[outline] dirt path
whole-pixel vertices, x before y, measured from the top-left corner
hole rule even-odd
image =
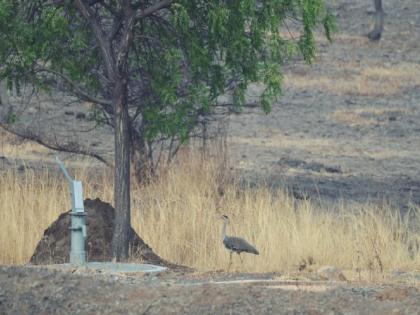
[[[369,286],[361,287],[356,285],[315,283],[308,285],[287,285],[276,283],[253,282],[249,283],[216,283],[222,278],[234,279],[239,278],[255,277],[255,275],[235,274],[210,275],[165,273],[158,275],[147,275],[133,276],[97,274],[93,275],[64,273],[56,271],[17,267],[8,268],[2,267],[0,271],[0,314],[7,314],[382,314],[417,314],[420,310],[420,295],[417,288],[405,286]]]

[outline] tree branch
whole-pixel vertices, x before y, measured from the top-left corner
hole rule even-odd
[[[67,83],[73,89],[77,96],[86,101],[106,106],[111,106],[112,102],[107,100],[101,99],[98,98],[90,95],[86,92],[79,86],[67,76],[57,71],[43,67],[43,66],[38,65],[39,69],[38,72],[46,72],[54,75],[59,77]]]
[[[114,78],[116,73],[115,62],[112,51],[111,47],[111,43],[103,29],[97,17],[88,5],[82,0],[76,0],[76,5],[82,15],[88,22],[91,26],[96,38],[97,38],[100,47],[103,55],[107,70],[109,79]]]
[[[0,127],[9,132],[19,137],[33,141],[34,141],[43,146],[49,149],[56,151],[71,153],[79,154],[95,158],[103,163],[108,166],[110,166],[109,162],[99,155],[91,152],[87,150],[80,148],[80,146],[73,144],[66,145],[54,144],[49,143],[43,140],[40,136],[36,135],[29,131],[28,133],[20,132],[8,127],[8,125],[0,121]]]
[[[124,1],[125,6],[123,7],[124,13],[124,17],[125,27],[124,27],[120,45],[118,49],[117,55],[117,59],[116,61],[118,69],[125,68],[126,63],[128,55],[129,48],[132,42],[133,36],[133,29],[136,22],[135,16],[135,12],[131,10],[128,3]]]
[[[170,5],[175,1],[171,0],[162,0],[158,2],[143,10],[139,10],[136,15],[136,19],[140,19],[149,16],[162,9],[170,7]]]

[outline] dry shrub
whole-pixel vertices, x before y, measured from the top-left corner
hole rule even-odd
[[[218,159],[204,159],[199,154],[187,153],[156,180],[144,187],[133,186],[132,197],[132,226],[159,255],[174,262],[188,265],[203,270],[226,269],[230,256],[222,244],[220,214],[226,214],[231,217],[231,225],[228,229],[228,234],[243,236],[260,250],[260,256],[245,255],[243,266],[235,255],[233,269],[258,272],[270,271],[294,270],[304,258],[310,257],[318,265],[334,265],[342,269],[383,271],[398,270],[417,270],[420,266],[419,240],[419,215],[403,216],[389,208],[367,205],[354,208],[343,208],[333,211],[318,208],[309,201],[296,201],[288,194],[281,190],[272,191],[267,187],[252,188],[241,185],[230,177],[224,163],[218,163]],[[6,171],[0,179],[0,264],[18,264],[27,262],[44,230],[61,212],[71,208],[67,184],[58,172],[45,170],[39,173],[28,169],[24,173],[13,170]],[[93,177],[87,166],[77,171],[76,177],[84,181],[85,197],[95,198],[99,197],[106,202],[112,201],[112,175],[109,171],[97,172]]]

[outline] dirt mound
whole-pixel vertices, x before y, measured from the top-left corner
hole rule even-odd
[[[103,202],[98,198],[94,200],[88,199],[84,201],[85,210],[87,213],[86,221],[87,227],[87,234],[86,249],[88,261],[108,261],[112,260],[111,247],[115,210],[110,204]],[[39,242],[30,260],[31,264],[45,264],[64,263],[69,262],[70,242],[70,219],[69,211],[60,215],[57,220],[50,225],[44,232],[43,238]],[[137,234],[131,227],[130,229],[130,256],[134,259],[159,265],[173,266],[159,257]]]

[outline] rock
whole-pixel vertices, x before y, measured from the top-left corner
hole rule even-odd
[[[86,119],[86,114],[82,112],[78,112],[76,115],[76,119]]]
[[[333,281],[347,281],[346,277],[343,274],[339,269],[333,266],[324,266],[320,268],[317,271],[318,274],[322,280]]]
[[[335,173],[339,174],[343,173],[342,167],[338,166],[328,166],[321,163],[315,162],[307,162],[303,160],[295,159],[290,159],[282,157],[277,163],[278,165],[282,166],[286,166],[292,168],[298,168],[315,172],[320,172]]]
[[[313,257],[312,256],[308,256],[306,259],[302,259],[298,266],[298,271],[302,271],[315,264],[315,261]]]
[[[339,173],[339,174],[343,173],[343,172],[340,166],[326,166],[325,169],[326,172],[329,173]]]
[[[381,301],[389,300],[390,301],[400,301],[404,300],[409,297],[409,295],[416,289],[408,288],[388,288],[377,294],[376,298]]]

